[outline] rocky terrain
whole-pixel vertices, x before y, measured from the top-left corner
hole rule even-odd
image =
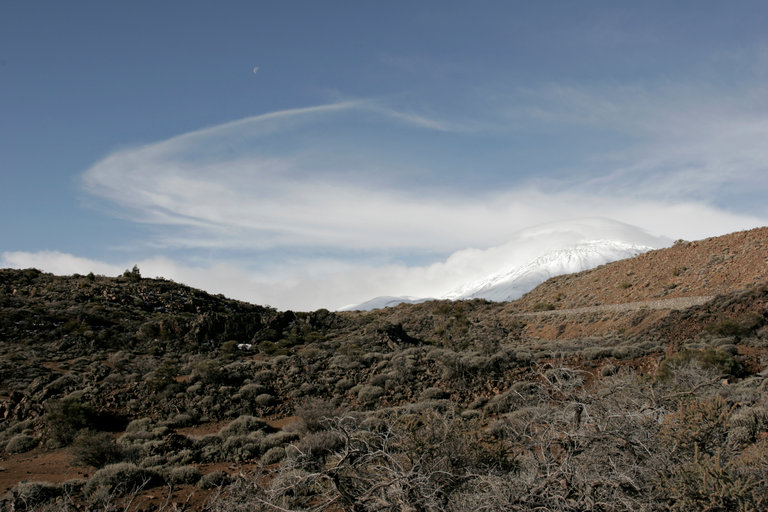
[[[0,270],[0,508],[11,510],[353,510],[686,510],[761,510],[767,502],[768,400],[765,395],[768,342],[768,227],[694,242],[687,242],[580,273],[552,278],[515,302],[434,301],[366,312],[286,312],[226,299],[162,279],[143,279],[137,267],[116,278],[90,275],[59,277],[33,270]]]

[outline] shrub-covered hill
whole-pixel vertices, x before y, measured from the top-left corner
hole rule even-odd
[[[634,329],[612,328],[595,335],[546,339],[528,336],[529,324],[552,318],[516,311],[514,305],[478,301],[425,303],[369,312],[282,312],[214,296],[165,280],[143,279],[134,271],[117,278],[97,276],[58,277],[32,270],[1,270],[0,275],[0,469],[0,509],[45,510],[412,510],[760,510],[768,498],[768,401],[764,374],[768,349],[768,284],[719,296],[703,305],[645,315]],[[639,313],[635,311],[568,313],[557,311],[557,322],[599,323],[608,314],[616,326],[631,325]]]
[[[326,311],[307,313],[279,312],[273,309],[231,300],[162,279],[145,279],[129,272],[118,278],[91,275],[85,276],[60,277],[30,269],[21,271],[5,269],[0,271],[0,340],[4,348],[24,355],[24,370],[6,359],[0,374],[0,394],[8,392],[8,386],[29,383],[29,367],[34,367],[34,362],[62,361],[105,351],[126,350],[158,355],[209,353],[219,351],[229,341],[248,344],[263,342],[294,344],[317,337],[334,325],[334,316]]]
[[[162,279],[142,279],[139,275],[129,272],[117,278],[90,275],[86,276],[62,277],[45,274],[33,269],[18,271],[0,269],[0,304],[4,312],[0,320],[0,334],[4,339],[24,343],[57,342],[58,346],[50,347],[61,352],[122,347],[155,350],[210,351],[229,339],[244,342],[255,340],[279,341],[285,336],[301,337],[318,329],[332,327],[331,315],[324,311],[298,315],[228,299]]]

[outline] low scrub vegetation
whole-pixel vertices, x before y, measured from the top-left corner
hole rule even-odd
[[[523,322],[500,315],[501,306],[480,301],[426,304],[373,313],[283,313],[218,298],[165,281],[144,280],[140,276],[55,278],[29,271],[0,272],[4,289],[1,329],[0,357],[0,450],[6,459],[56,451],[90,476],[61,482],[20,482],[0,497],[0,509],[41,511],[140,510],[147,495],[162,496],[184,488],[200,497],[193,507],[208,511],[285,510],[330,511],[419,510],[423,511],[592,510],[762,510],[768,501],[768,402],[765,397],[768,338],[758,293],[722,299],[721,311],[699,310],[701,328],[683,339],[668,339],[666,323],[653,326],[646,332],[589,338],[543,340],[522,335]],[[180,510],[181,505],[170,498],[155,510]],[[740,329],[733,331],[726,318],[735,318]]]

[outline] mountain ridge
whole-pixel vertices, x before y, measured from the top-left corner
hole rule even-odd
[[[440,296],[423,298],[408,296],[379,296],[359,304],[354,304],[342,307],[338,311],[367,310],[392,307],[402,303],[416,304],[432,300],[460,300],[483,299],[499,302],[507,302],[517,299],[551,277],[583,271],[609,262],[632,257],[654,249],[654,247],[618,240],[603,240],[591,240],[545,252],[522,264],[509,265],[480,279],[462,285]]]

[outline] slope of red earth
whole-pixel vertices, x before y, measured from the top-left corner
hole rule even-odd
[[[768,280],[768,226],[751,230],[690,242],[679,242],[669,248],[651,251],[630,259],[620,260],[583,272],[555,277],[547,281],[513,303],[515,311],[530,311],[540,304],[552,304],[557,309],[563,309],[681,297],[709,296],[728,293],[753,286]]]
[[[607,264],[588,271],[555,277],[540,285],[520,299],[508,304],[503,312],[508,315],[516,315],[525,326],[521,334],[527,337],[546,339],[571,339],[581,337],[620,334],[628,336],[646,331],[675,312],[683,312],[692,307],[699,307],[717,296],[753,289],[768,281],[768,227],[755,229],[692,242],[679,242],[672,247],[648,252],[637,257]],[[701,325],[689,326],[692,333]],[[676,313],[675,319],[686,314]]]

